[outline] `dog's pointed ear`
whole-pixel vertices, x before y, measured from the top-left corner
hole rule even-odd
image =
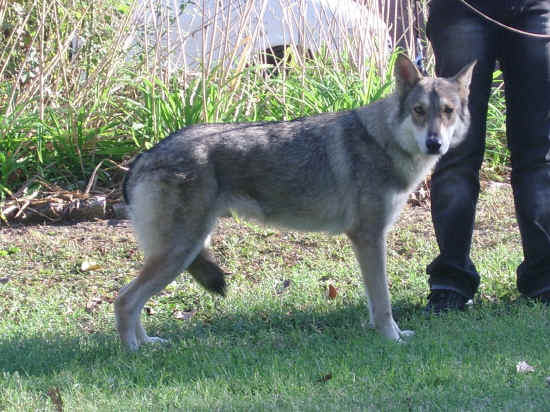
[[[471,83],[473,71],[477,63],[477,60],[474,61],[465,66],[452,78],[463,90],[466,94],[466,97],[469,93],[470,83]]]
[[[397,57],[394,68],[394,74],[397,84],[397,89],[399,94],[403,95],[409,92],[420,80],[423,76],[422,75],[415,65],[409,58],[402,54],[399,54]]]

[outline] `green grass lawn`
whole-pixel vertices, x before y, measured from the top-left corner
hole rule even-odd
[[[169,347],[145,347],[134,355],[121,350],[115,330],[112,302],[118,290],[134,276],[142,260],[127,222],[85,222],[73,225],[0,227],[0,411],[240,411],[244,410],[321,411],[550,410],[550,309],[520,299],[515,288],[515,269],[523,258],[509,188],[492,185],[482,193],[472,253],[483,282],[472,306],[466,312],[430,318],[422,312],[428,295],[425,267],[437,253],[428,209],[419,207],[406,210],[389,240],[388,266],[395,317],[402,328],[417,331],[405,346],[387,342],[368,327],[368,316],[358,268],[348,242],[343,237],[278,231],[233,219],[222,220],[213,242],[215,255],[228,274],[228,296],[224,299],[205,293],[185,274],[147,304],[144,322],[149,333],[171,339]],[[121,176],[119,165],[176,129],[196,122],[273,120],[347,109],[376,100],[389,91],[391,79],[370,65],[362,75],[342,55],[334,61],[320,56],[275,77],[251,67],[241,71],[214,70],[197,78],[159,77],[160,67],[131,66],[119,49],[117,34],[129,29],[121,24],[129,12],[127,1],[61,2],[53,9],[47,0],[41,0],[24,9],[17,1],[7,6],[0,50],[8,59],[0,74],[0,210],[16,196],[19,206],[41,191],[84,190],[94,169],[98,169],[96,190],[103,194],[116,188]],[[509,159],[505,144],[505,105],[501,88],[493,91],[489,107],[485,178],[506,181]],[[67,50],[61,46],[83,20],[89,36],[78,56],[69,60]],[[535,371],[518,374],[516,364],[525,360]],[[330,286],[338,291],[333,299],[328,296]],[[92,270],[84,270],[82,263],[93,263]]]
[[[426,411],[451,410],[540,411],[549,409],[550,397],[550,309],[520,299],[515,288],[515,269],[521,260],[520,239],[514,222],[511,196],[508,187],[487,188],[481,197],[473,255],[483,278],[479,295],[465,313],[428,317],[422,313],[428,291],[425,267],[437,251],[427,208],[407,208],[391,236],[388,262],[395,317],[402,328],[416,330],[416,335],[403,345],[388,342],[367,327],[368,315],[356,262],[345,237],[283,232],[232,219],[221,220],[213,245],[218,259],[228,273],[229,293],[225,299],[206,294],[185,274],[148,303],[144,323],[149,333],[171,339],[169,347],[143,347],[137,354],[121,351],[115,330],[112,303],[118,289],[136,273],[142,260],[127,222],[85,222],[70,226],[34,226],[3,228],[0,234],[0,411],[164,411],[240,411],[244,410],[321,411]],[[515,365],[525,360],[535,371],[519,374]],[[96,262],[96,270],[82,271],[83,261]],[[334,300],[326,296],[330,284],[338,290]]]

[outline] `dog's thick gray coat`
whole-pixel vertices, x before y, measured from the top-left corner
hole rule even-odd
[[[360,264],[368,299],[371,324],[386,338],[397,340],[410,332],[400,330],[393,319],[386,277],[385,248],[386,233],[405,203],[409,194],[426,175],[441,155],[462,138],[469,123],[467,104],[468,91],[473,65],[466,67],[452,79],[423,78],[406,56],[400,56],[396,63],[395,73],[398,86],[396,93],[371,105],[353,110],[319,115],[285,122],[195,125],[176,132],[136,159],[133,163],[124,185],[125,198],[145,257],[145,264],[139,276],[121,290],[115,304],[118,329],[123,343],[133,351],[143,343],[162,340],[147,336],[140,322],[140,312],[151,295],[159,292],[186,268],[207,289],[224,295],[226,286],[223,273],[208,252],[206,245],[217,218],[232,210],[266,223],[306,231],[323,231],[348,234]]]

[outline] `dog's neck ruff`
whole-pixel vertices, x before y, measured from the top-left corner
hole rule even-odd
[[[385,152],[388,145],[388,144],[384,145],[380,144],[380,142],[376,139],[374,135],[369,132],[361,117],[357,112],[357,110],[352,110],[352,115],[353,113],[354,118],[358,123],[362,129],[363,133],[360,134],[360,138],[366,143],[369,144],[375,143],[377,145]]]

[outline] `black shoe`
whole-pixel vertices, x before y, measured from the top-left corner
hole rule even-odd
[[[442,312],[446,312],[450,310],[458,310],[462,311],[465,309],[465,305],[468,299],[462,295],[454,291],[450,290],[433,290],[428,297],[428,303],[425,310],[428,313],[438,314]]]

